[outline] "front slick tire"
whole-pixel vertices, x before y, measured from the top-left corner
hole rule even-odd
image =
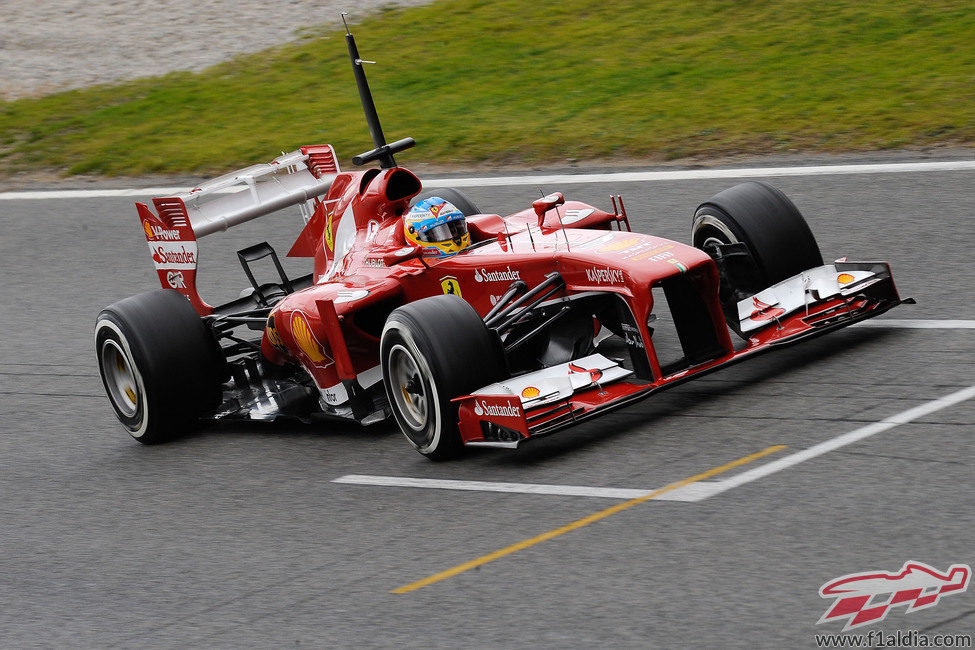
[[[401,430],[414,448],[429,459],[442,460],[457,457],[463,448],[458,425],[458,407],[450,400],[502,379],[505,374],[500,342],[495,334],[487,328],[474,308],[458,296],[442,295],[427,298],[405,305],[393,311],[387,320],[381,339],[381,358],[384,384],[391,410]]]
[[[764,288],[794,276],[808,269],[823,265],[823,259],[816,241],[808,225],[795,205],[778,189],[766,183],[752,181],[739,184],[720,192],[699,207],[695,214],[692,229],[693,245],[703,250],[709,242],[724,244],[743,242],[749,249]]]
[[[147,292],[121,300],[103,310],[97,317],[95,331],[95,347],[102,381],[117,417],[134,439],[146,444],[163,442],[195,427],[200,417],[219,406],[221,397],[222,356],[218,345],[190,303],[178,292],[166,289]]]

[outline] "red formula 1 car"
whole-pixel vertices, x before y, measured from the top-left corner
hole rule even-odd
[[[794,343],[883,313],[901,302],[886,262],[823,262],[816,241],[796,207],[779,190],[757,181],[736,185],[701,204],[693,217],[691,245],[631,232],[622,199],[614,199],[613,213],[553,194],[510,216],[484,213],[459,191],[448,189],[422,193],[420,179],[394,162],[393,154],[414,144],[410,138],[386,145],[352,36],[347,35],[353,67],[376,148],[353,159],[357,166],[376,160],[381,167],[343,173],[330,145],[311,146],[209,182],[184,194],[137,206],[162,289],[121,300],[100,312],[94,339],[101,375],[116,415],[137,440],[155,443],[202,421],[225,418],[265,420],[286,416],[306,420],[337,418],[369,424],[392,416],[414,448],[433,459],[453,456],[466,445],[513,448],[777,346]],[[313,273],[289,279],[273,249],[264,242],[237,252],[251,287],[238,301],[209,306],[197,293],[197,239],[294,204],[300,208],[306,222],[288,255],[313,258]],[[260,260],[274,264],[278,277],[271,283],[258,283],[251,266]]]

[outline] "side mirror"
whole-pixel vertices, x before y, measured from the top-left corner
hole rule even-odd
[[[565,198],[561,192],[555,192],[532,202],[532,206],[538,218],[538,226],[542,225],[546,212],[558,205],[564,204]]]
[[[419,247],[413,247],[409,252],[402,252],[403,248],[397,250],[383,255],[383,261],[386,266],[390,266],[420,257],[421,259],[424,251]]]

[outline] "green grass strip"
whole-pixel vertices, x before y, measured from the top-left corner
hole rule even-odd
[[[589,0],[537,0],[533,3],[474,0],[443,0],[424,7],[383,11],[354,27],[362,56],[380,63],[366,68],[388,139],[415,136],[419,146],[399,160],[459,164],[478,162],[530,163],[623,157],[652,160],[735,153],[871,150],[943,143],[970,144],[975,138],[975,17],[970,0],[751,1],[669,0],[594,3]],[[303,144],[332,142],[344,161],[372,146],[362,117],[341,30],[329,28],[295,43],[236,59],[198,73],[181,73],[0,104],[0,173],[42,167],[77,174],[211,173],[262,161]]]

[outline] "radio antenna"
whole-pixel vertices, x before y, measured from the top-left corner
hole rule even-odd
[[[356,45],[354,37],[350,30],[346,21],[347,12],[341,12],[343,23],[347,31],[346,40],[358,91],[368,127],[374,144],[374,150],[353,157],[353,163],[357,165],[364,164],[372,160],[378,160],[382,169],[391,169],[397,166],[392,154],[416,145],[412,138],[406,138],[390,144],[386,143],[375,104],[371,94],[363,67],[364,63],[376,63],[361,58]]]

